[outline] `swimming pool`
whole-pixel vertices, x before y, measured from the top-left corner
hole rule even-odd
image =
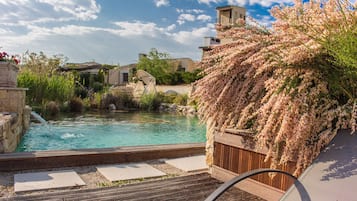
[[[22,152],[44,150],[62,150],[75,149],[98,148],[104,148],[126,146],[153,145],[162,144],[172,144],[205,142],[205,125],[201,125],[196,117],[189,117],[171,114],[145,113],[136,113],[121,113],[99,114],[88,114],[76,117],[66,117],[57,121],[51,121],[47,124],[32,124],[29,130],[24,136],[16,150],[18,152]]]

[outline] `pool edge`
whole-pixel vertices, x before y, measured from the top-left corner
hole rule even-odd
[[[189,156],[203,154],[205,153],[205,143],[190,143],[188,144],[179,144],[157,145],[123,147],[91,149],[68,150],[48,151],[25,152],[0,154],[0,171],[14,171],[34,169],[41,169],[52,168],[69,167],[106,164],[123,163],[138,162],[166,158],[172,158]]]

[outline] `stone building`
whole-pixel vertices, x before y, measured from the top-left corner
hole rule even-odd
[[[131,75],[133,69],[135,69],[137,64],[131,64],[127,65],[119,67],[109,70],[108,79],[108,83],[111,85],[117,86],[122,85],[126,85],[130,81],[129,79]]]
[[[130,64],[113,69],[109,70],[108,83],[115,86],[124,85],[128,84],[130,81],[131,74],[138,64],[134,63]],[[172,66],[174,71],[178,71],[191,72],[195,71],[198,68],[196,64],[192,59],[188,58],[175,58],[171,59],[167,59],[168,63]],[[139,58],[147,56],[144,54],[139,54]]]
[[[188,58],[175,58],[173,59],[168,59],[168,62],[172,65],[174,70],[177,71],[192,72],[198,68],[196,64],[192,59]]]
[[[245,24],[246,18],[246,9],[242,7],[236,6],[224,6],[222,7],[218,7],[216,8],[217,14],[217,19],[216,28],[217,36],[204,37],[204,41],[203,45],[199,47],[203,52],[202,57],[204,56],[205,52],[209,51],[213,46],[222,45],[230,43],[234,40],[233,39],[228,37],[222,37],[223,32],[228,30],[233,27],[238,26],[242,24]]]

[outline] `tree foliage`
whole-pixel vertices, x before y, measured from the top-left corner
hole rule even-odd
[[[294,6],[275,7],[270,11],[276,20],[270,32],[255,26],[242,26],[223,31],[222,27],[216,27],[221,38],[228,37],[233,39],[232,43],[218,46],[214,48],[203,58],[201,65],[207,75],[197,82],[196,90],[193,95],[199,103],[199,112],[202,119],[209,122],[210,127],[217,127],[222,130],[229,128],[250,129],[254,131],[254,136],[259,146],[268,148],[266,161],[271,160],[271,167],[274,168],[289,161],[297,161],[295,175],[300,174],[319,153],[321,149],[333,138],[339,129],[344,128],[356,129],[357,110],[356,43],[357,39],[356,30],[356,6],[344,0],[332,0],[328,1],[312,1],[304,3],[296,0]]]
[[[152,48],[148,55],[141,57],[136,68],[146,71],[155,77],[157,84],[175,85],[182,84],[188,84],[202,78],[203,76],[200,69],[198,69],[192,72],[186,72],[174,69],[173,65],[169,61],[170,57],[169,54],[165,53],[158,52],[158,49]]]
[[[163,84],[166,82],[165,79],[168,79],[166,75],[171,72],[173,71],[173,67],[171,66],[167,60],[168,58],[169,60],[169,55],[166,53],[159,52],[156,48],[151,49],[151,50],[148,55],[144,56],[141,57],[137,65],[137,69],[140,69],[145,71],[149,73],[155,77],[158,84]]]

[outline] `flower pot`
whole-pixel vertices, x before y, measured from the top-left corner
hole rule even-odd
[[[17,76],[19,68],[15,65],[9,62],[1,62],[0,60],[0,87],[17,87]]]

